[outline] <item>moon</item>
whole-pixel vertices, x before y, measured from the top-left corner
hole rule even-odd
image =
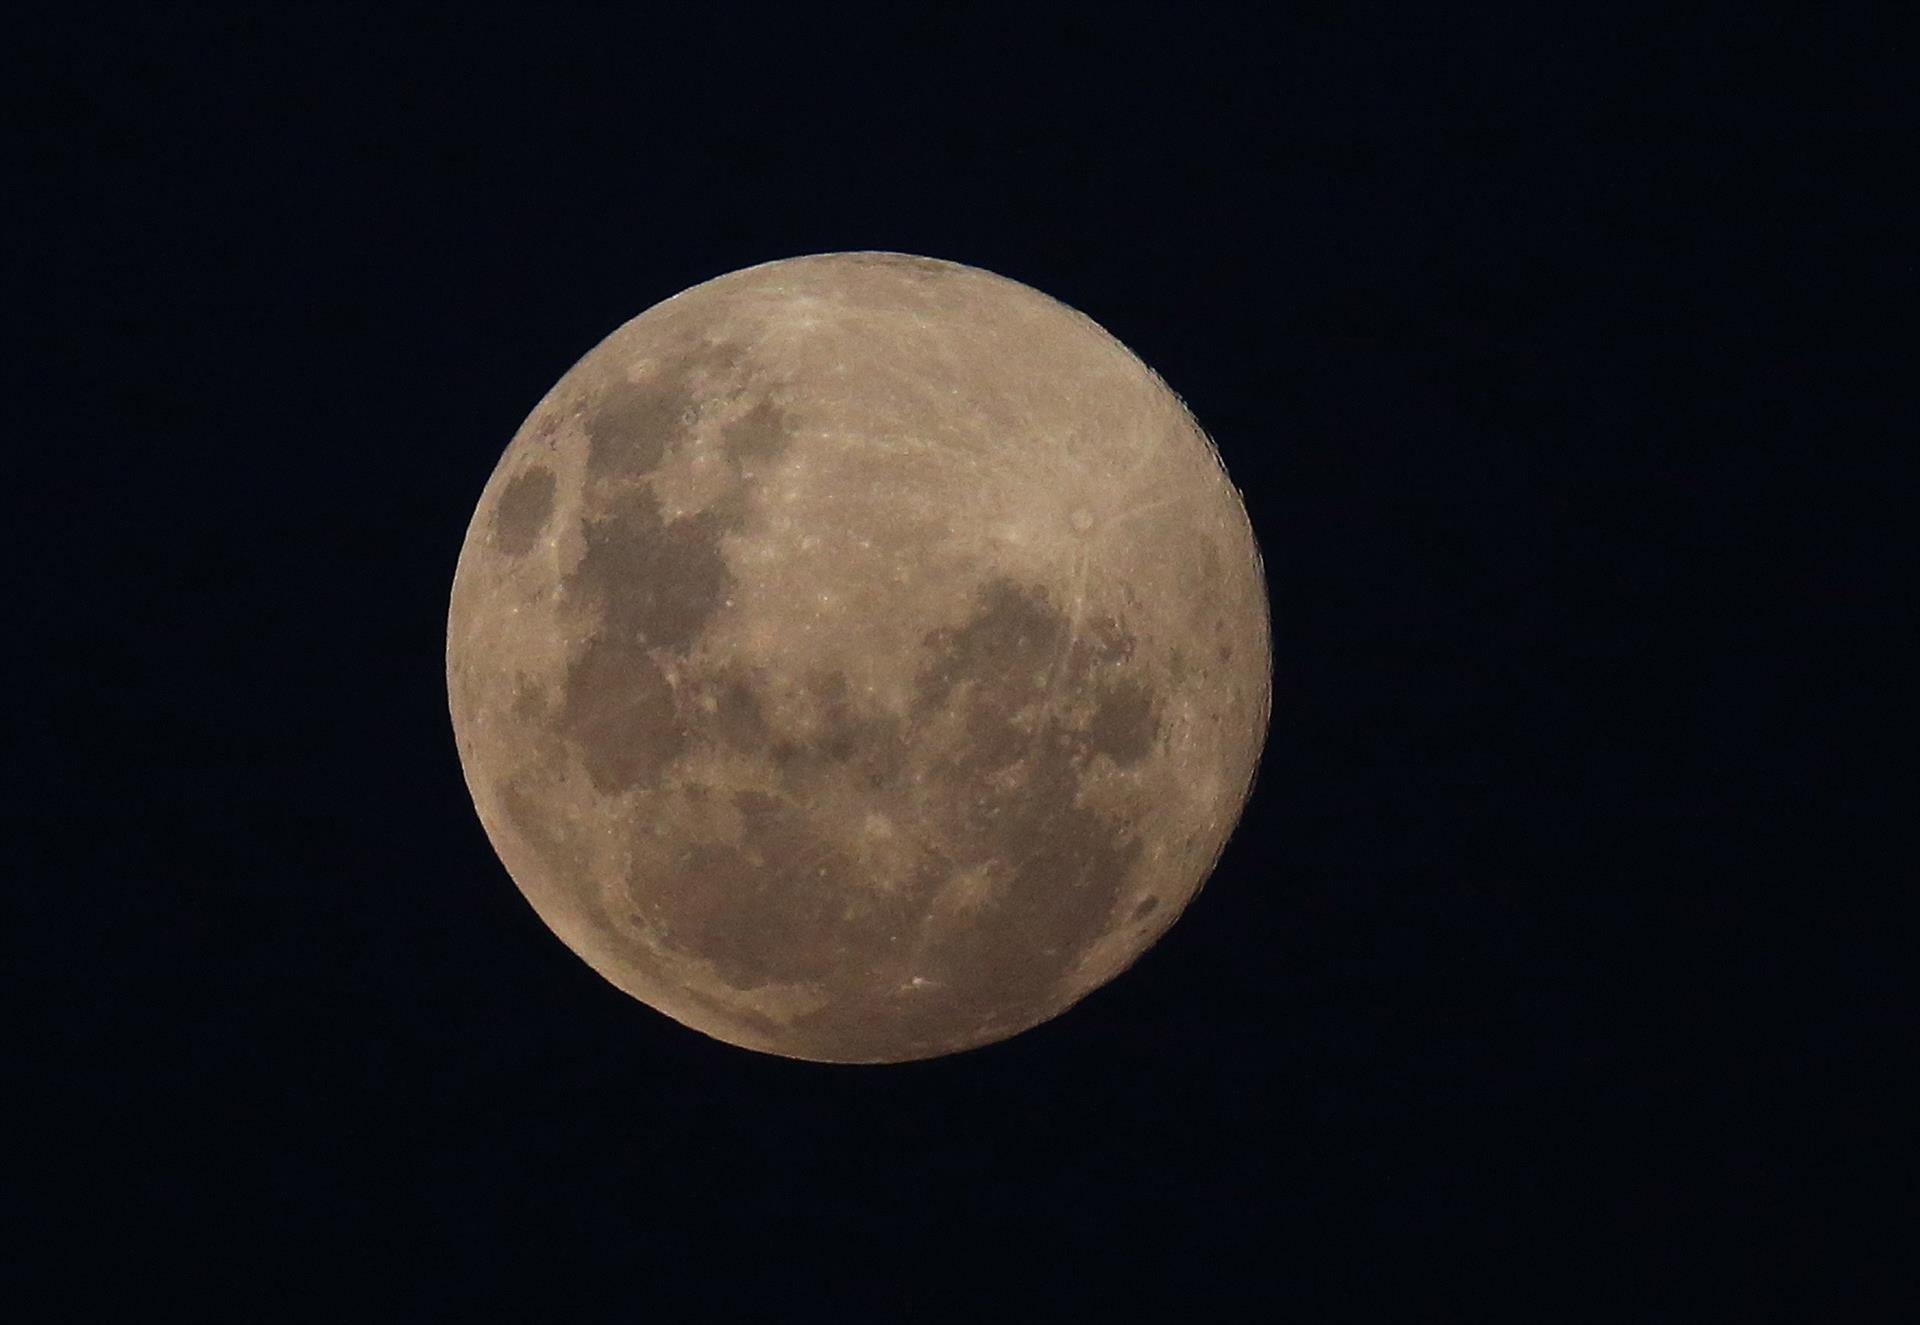
[[[709,280],[658,304],[612,333],[561,378],[516,433],[478,500],[451,586],[446,663],[452,728],[476,811],[502,863],[537,914],[572,951],[618,988],[698,1032],[759,1052],[822,1062],[879,1063],[931,1058],[1000,1041],[1053,1018],[1123,971],[1168,929],[1205,883],[1247,802],[1268,726],[1272,651],[1263,566],[1243,504],[1213,445],[1177,396],[1126,348],[1084,315],[1022,283],[957,263],[896,253],[850,251],[770,262]]]

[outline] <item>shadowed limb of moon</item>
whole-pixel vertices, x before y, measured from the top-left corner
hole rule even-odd
[[[764,264],[696,286],[625,324],[567,372],[524,422],[482,493],[454,575],[447,650],[450,715],[475,807],[502,861],[535,910],[576,953],[617,986],[698,1031],[759,1051],[830,1062],[896,1062],[956,1052],[1010,1036],[1058,1014],[1134,962],[1200,890],[1244,805],[1267,728],[1271,645],[1261,563],[1242,505],[1211,444],[1168,388],[1108,334],[1075,311],[1018,283],[958,264],[887,253],[841,253]]]

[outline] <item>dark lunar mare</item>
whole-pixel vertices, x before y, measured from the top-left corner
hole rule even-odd
[[[519,556],[528,552],[552,513],[556,488],[555,476],[549,468],[533,466],[516,477],[506,486],[497,505],[492,528],[496,549],[507,556]]]
[[[1116,621],[1082,639],[1072,636],[1070,616],[1039,587],[1000,576],[985,584],[967,621],[929,633],[912,714],[914,730],[927,731],[943,710],[962,737],[945,749],[916,741],[908,758],[928,775],[918,812],[938,829],[915,882],[911,908],[918,931],[900,969],[911,983],[875,988],[844,968],[827,1007],[799,1018],[789,1032],[840,1054],[893,1052],[905,1042],[933,1050],[972,1038],[983,1026],[1006,1032],[1058,1011],[1065,983],[1088,947],[1103,935],[1142,849],[1128,830],[1083,803],[1082,786],[1096,758],[1131,764],[1146,755],[1155,736],[1152,693],[1131,677],[1096,675],[1096,669],[1131,655],[1134,641]],[[989,897],[975,908],[942,909],[940,888],[956,874],[981,870],[992,883]],[[1091,712],[1076,719],[1053,698],[1090,689],[1096,696]],[[1035,674],[1052,678],[1045,688],[1034,687]]]

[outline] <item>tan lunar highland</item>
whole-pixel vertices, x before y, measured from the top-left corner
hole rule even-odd
[[[519,429],[482,493],[457,564],[448,623],[447,679],[457,747],[480,819],[507,870],[543,921],[605,979],[691,1028],[754,1051],[828,1062],[893,1062],[942,1055],[1000,1040],[1055,1016],[1122,971],[1168,928],[1205,882],[1247,800],[1268,724],[1271,656],[1263,567],[1243,506],[1213,446],[1171,390],[1083,314],[1018,283],[962,264],[862,251],[774,261],[699,284],[627,322],[570,369]]]

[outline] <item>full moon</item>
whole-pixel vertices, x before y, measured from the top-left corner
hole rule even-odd
[[[520,426],[479,498],[452,581],[446,661],[452,729],[476,811],[504,866],[538,915],[572,951],[618,988],[699,1032],[756,1051],[823,1062],[900,1062],[962,1051],[1009,1037],[1056,1016],[1120,973],[1165,932],[1205,883],[1247,801],[1268,726],[1272,653],[1262,562],[1241,500],[1214,447],[1177,396],[1126,348],[1084,315],[1023,284],[951,261],[854,251],[774,261],[706,281],[655,306],[612,333],[565,374]]]

